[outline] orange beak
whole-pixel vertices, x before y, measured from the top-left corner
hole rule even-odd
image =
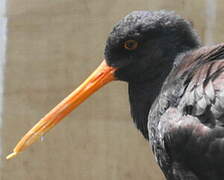
[[[47,114],[31,129],[30,129],[18,143],[11,154],[5,158],[9,159],[17,155],[18,153],[23,151],[37,140],[52,128],[58,123],[67,115],[85,100],[92,94],[104,85],[113,80],[115,80],[114,73],[116,69],[117,68],[110,67],[106,64],[105,59],[100,65],[82,84],[74,91],[62,101]]]

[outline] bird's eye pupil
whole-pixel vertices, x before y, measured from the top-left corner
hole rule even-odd
[[[127,40],[124,44],[124,48],[128,50],[135,50],[138,46],[138,42],[134,40]]]

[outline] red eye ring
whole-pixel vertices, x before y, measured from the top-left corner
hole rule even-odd
[[[128,40],[124,42],[124,48],[131,51],[137,49],[138,45],[138,42],[135,40]]]

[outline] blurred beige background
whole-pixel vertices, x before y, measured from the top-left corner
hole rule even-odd
[[[0,165],[0,180],[7,180],[121,180],[160,180],[165,179],[155,162],[148,144],[135,128],[129,113],[129,108],[126,83],[115,82],[108,85],[94,95],[47,135],[43,141],[34,145],[15,159],[6,162],[5,157],[11,150],[24,133],[34,125],[38,120],[76,87],[103,59],[105,41],[114,24],[125,15],[134,10],[156,10],[163,9],[174,10],[191,21],[199,33],[203,42],[210,44],[220,42],[224,40],[223,34],[224,30],[223,19],[224,6],[221,0],[131,0],[115,0],[111,1],[99,0],[7,0],[1,4],[6,4],[6,16],[1,13],[1,20],[7,19],[7,33],[5,58],[6,63],[1,66],[4,71],[4,82],[0,78],[1,87],[4,91],[2,95],[3,100],[1,109],[2,113],[0,145],[1,158]]]

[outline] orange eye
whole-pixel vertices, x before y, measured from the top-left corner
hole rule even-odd
[[[127,40],[124,44],[124,48],[131,51],[131,50],[135,50],[138,46],[138,42],[134,40]]]

